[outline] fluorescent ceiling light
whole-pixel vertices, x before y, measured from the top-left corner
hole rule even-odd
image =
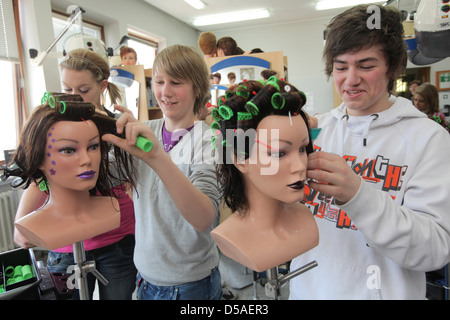
[[[321,0],[316,3],[315,9],[318,10],[325,10],[338,8],[355,6],[355,5],[367,3],[384,2],[386,1],[382,1],[352,0],[338,0],[340,1],[332,0]]]
[[[183,0],[187,3],[194,8],[199,10],[202,9],[203,9],[207,6],[200,0]]]
[[[194,19],[193,25],[197,26],[201,26],[226,23],[232,22],[265,18],[270,16],[268,9],[256,9],[254,10],[249,10],[233,12],[226,13],[199,17]]]

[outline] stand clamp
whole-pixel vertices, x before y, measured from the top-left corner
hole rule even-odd
[[[95,265],[95,261],[86,261],[86,256],[83,242],[81,241],[73,244],[74,261],[79,270],[80,270],[79,275],[76,279],[77,283],[77,287],[79,290],[80,300],[89,300],[89,292],[88,288],[87,277],[88,273],[92,273],[104,286],[108,285],[108,280],[96,269]]]
[[[288,273],[286,275],[282,275],[278,278],[278,268],[276,267],[267,270],[267,277],[268,281],[265,285],[265,292],[267,296],[274,299],[274,300],[278,300],[278,297],[280,293],[280,289],[286,282],[299,275],[310,270],[318,265],[317,261],[313,261],[296,270]]]

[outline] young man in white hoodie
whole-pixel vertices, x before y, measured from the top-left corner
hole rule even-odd
[[[393,8],[362,5],[352,8],[332,19],[327,29],[324,56],[327,75],[333,77],[336,89],[343,101],[339,107],[318,117],[318,127],[323,128],[315,142],[316,152],[309,155],[308,168],[309,187],[305,188],[305,202],[315,216],[319,227],[320,241],[318,246],[292,261],[290,270],[295,270],[313,260],[317,260],[317,267],[291,280],[290,299],[424,299],[426,292],[425,272],[441,268],[450,262],[450,134],[415,108],[409,100],[391,95],[394,81],[406,66],[407,58],[400,13]]]

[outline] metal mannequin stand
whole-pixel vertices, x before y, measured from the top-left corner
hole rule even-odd
[[[265,285],[265,292],[267,296],[272,298],[277,301],[280,293],[280,288],[289,280],[310,270],[318,265],[316,261],[313,261],[292,272],[287,273],[286,275],[282,275],[278,278],[278,267],[272,268],[266,271],[268,281]]]
[[[79,271],[79,273],[76,279],[77,283],[77,287],[79,290],[80,300],[89,300],[89,293],[87,280],[87,276],[90,271],[104,286],[108,285],[108,280],[96,269],[95,265],[95,261],[86,261],[86,256],[83,241],[73,243],[74,262]]]

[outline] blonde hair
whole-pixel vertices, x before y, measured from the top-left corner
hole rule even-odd
[[[153,77],[159,73],[165,73],[171,78],[188,81],[192,84],[195,96],[196,97],[193,111],[196,116],[200,115],[210,96],[209,88],[210,84],[209,80],[210,72],[201,54],[193,47],[181,45],[174,45],[163,49],[156,57],[153,66]]]
[[[99,83],[104,80],[108,80],[110,75],[110,69],[107,61],[102,57],[96,53],[90,50],[84,49],[76,49],[68,52],[68,58],[61,62],[60,65],[61,70],[64,69],[69,69],[79,71],[87,70],[91,72],[96,82]],[[108,94],[112,104],[121,104],[122,100],[121,92],[118,86],[108,81],[107,88]]]

